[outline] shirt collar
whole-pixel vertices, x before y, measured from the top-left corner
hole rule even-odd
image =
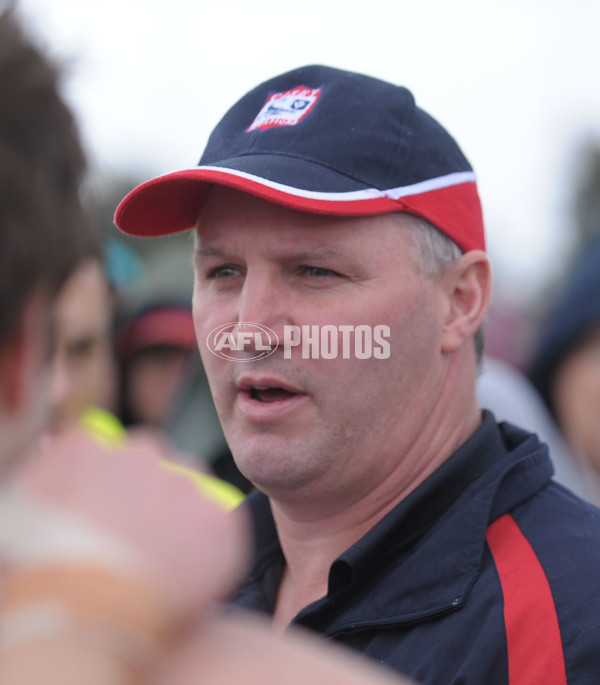
[[[309,626],[316,621],[321,627],[331,613],[330,631],[334,632],[346,625],[405,621],[460,608],[479,572],[487,526],[491,520],[543,485],[553,475],[546,448],[535,436],[505,424],[499,427],[491,413],[483,411],[481,426],[449,459],[357,542],[336,559],[330,568],[328,596],[301,611],[296,620]],[[242,604],[272,612],[284,562],[267,498],[257,491],[247,499],[260,537],[255,565]],[[502,490],[501,485],[509,473],[522,472],[521,487]],[[354,596],[346,611],[339,612],[339,604],[348,593]],[[393,575],[394,583],[385,582]],[[533,466],[537,475],[532,479]],[[247,592],[254,585],[253,594]]]

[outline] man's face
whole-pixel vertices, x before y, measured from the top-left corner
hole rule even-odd
[[[357,496],[398,467],[395,455],[409,451],[437,399],[444,366],[440,346],[446,300],[441,282],[425,276],[413,263],[411,229],[399,215],[364,218],[324,217],[290,210],[226,188],[213,187],[206,200],[199,220],[194,297],[194,319],[200,350],[223,427],[240,470],[268,495],[302,498],[319,494]],[[213,354],[207,347],[207,337],[216,327],[234,322],[260,324],[273,330],[282,342],[287,326],[348,326],[389,327],[389,358],[357,358],[352,336],[350,358],[304,358],[298,346],[287,359],[282,345],[272,354],[256,361],[232,361]]]
[[[106,404],[112,390],[113,380],[110,337],[111,305],[109,288],[101,264],[91,258],[77,268],[60,291],[53,310],[55,325],[55,343],[52,362],[51,387],[51,428],[55,430],[78,423],[84,410],[90,406]]]

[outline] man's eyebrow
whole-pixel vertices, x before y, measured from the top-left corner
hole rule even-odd
[[[331,258],[343,258],[347,257],[346,253],[336,247],[316,246],[313,248],[305,249],[299,252],[290,249],[289,255],[284,255],[288,258],[297,261],[309,261],[316,258],[326,259]],[[226,256],[226,252],[217,247],[208,245],[204,245],[198,241],[195,246],[194,253],[197,259],[201,258],[222,257]]]
[[[217,257],[222,257],[226,254],[218,248],[208,245],[204,245],[198,241],[197,241],[194,248],[194,254],[196,259],[200,258]]]
[[[293,257],[300,260],[315,258],[315,257],[324,258],[345,257],[345,252],[335,247],[316,246],[313,248],[298,252],[294,252]]]

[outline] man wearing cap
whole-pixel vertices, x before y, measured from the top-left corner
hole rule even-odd
[[[534,435],[496,420],[478,407],[475,390],[482,326],[490,294],[491,276],[474,173],[456,143],[437,122],[416,106],[410,91],[369,77],[315,65],[278,76],[247,93],[219,122],[197,167],[153,179],[133,190],[117,208],[116,225],[128,234],[152,236],[196,228],[194,319],[200,350],[223,427],[239,468],[258,488],[247,500],[255,521],[256,547],[253,571],[233,599],[234,604],[271,615],[276,626],[303,625],[425,683],[598,683],[600,513],[552,481],[552,467],[546,447]]]

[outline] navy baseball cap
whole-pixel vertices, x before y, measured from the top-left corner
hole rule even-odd
[[[366,216],[405,211],[427,219],[465,250],[485,248],[483,220],[474,171],[452,136],[431,117],[417,106],[409,90],[371,77],[324,66],[305,66],[273,78],[250,91],[229,110],[213,130],[198,166],[159,176],[136,187],[119,203],[114,224],[125,233],[140,236],[159,236],[187,230],[195,226],[206,191],[213,184],[228,186],[275,203],[304,212],[342,216]]]

